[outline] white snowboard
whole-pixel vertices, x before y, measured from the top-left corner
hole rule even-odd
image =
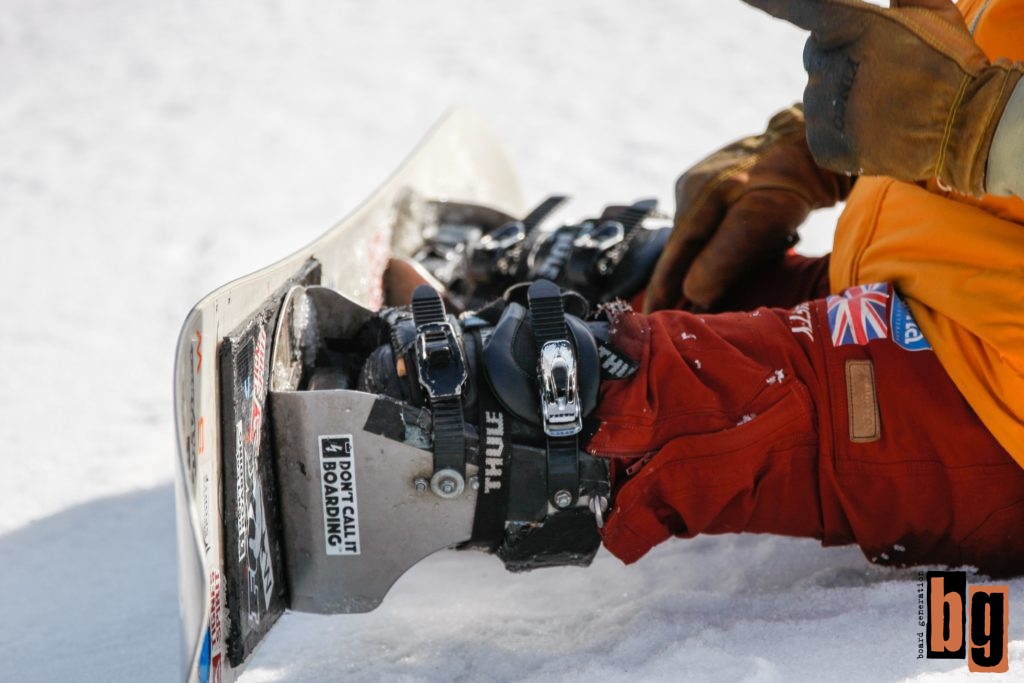
[[[235,681],[255,648],[288,605],[283,590],[281,551],[267,543],[265,501],[276,494],[261,485],[260,457],[266,447],[265,404],[274,320],[290,284],[324,284],[374,310],[383,303],[382,274],[392,254],[408,254],[419,245],[415,206],[418,201],[443,198],[486,204],[514,216],[524,213],[516,177],[499,145],[472,112],[454,109],[436,125],[395,173],[355,211],[311,244],[272,265],[219,288],[198,302],[183,324],[178,343],[175,374],[175,396],[177,444],[176,497],[183,678],[190,683]],[[247,586],[225,580],[226,562],[249,573]],[[228,652],[229,628],[234,629],[233,640],[243,644]],[[231,491],[222,490],[226,479],[237,479]],[[225,376],[233,378],[234,388],[226,385]]]

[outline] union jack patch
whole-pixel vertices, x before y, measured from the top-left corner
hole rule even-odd
[[[889,330],[886,312],[891,290],[890,285],[883,283],[852,287],[837,295],[829,296],[827,300],[827,313],[834,347],[852,344],[865,345],[872,340],[888,338]]]

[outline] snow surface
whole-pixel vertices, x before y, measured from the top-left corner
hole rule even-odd
[[[0,280],[7,313],[0,334],[0,681],[177,681],[176,576],[173,520],[171,367],[176,332],[188,309],[203,293],[304,245],[353,207],[394,167],[428,126],[453,102],[480,110],[508,145],[531,202],[554,190],[573,193],[582,213],[606,203],[656,195],[670,208],[673,182],[679,171],[727,141],[761,129],[769,113],[800,97],[802,35],[736,2],[685,0],[519,2],[277,1],[4,0],[0,10]],[[423,562],[402,579],[378,611],[364,616],[285,616],[243,681],[677,681],[950,681],[968,678],[963,662],[916,660],[916,573],[871,567],[855,548],[823,550],[814,542],[744,535],[668,543],[631,568],[602,553],[593,567],[508,576],[493,557],[445,552]],[[1011,675],[1024,678],[1024,618],[1011,616]],[[812,251],[827,248],[833,213],[817,219],[804,236]],[[1024,615],[1024,579],[1010,582],[1011,615]]]

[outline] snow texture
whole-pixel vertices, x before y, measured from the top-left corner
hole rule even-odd
[[[6,293],[0,384],[0,681],[173,681],[179,679],[172,479],[172,356],[178,327],[191,305],[210,289],[289,253],[337,221],[386,176],[433,121],[454,102],[478,108],[506,142],[532,202],[555,190],[573,193],[579,212],[655,194],[670,209],[675,175],[709,151],[762,127],[770,114],[800,97],[802,33],[731,0],[562,1],[513,3],[287,0],[140,2],[129,0],[6,0],[0,10],[0,289]],[[967,678],[964,662],[916,660],[916,573],[871,567],[855,548],[823,550],[813,541],[735,535],[666,544],[631,568],[602,553],[592,568],[507,575],[493,557],[445,552],[428,559],[401,580],[379,610],[365,616],[285,616],[261,650],[243,681],[734,681],[953,681]],[[1024,676],[1024,579],[1011,582],[1011,675]],[[835,212],[816,218],[804,235],[811,251],[826,250]]]

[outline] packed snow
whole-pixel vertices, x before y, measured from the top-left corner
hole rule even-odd
[[[0,386],[0,681],[179,681],[173,494],[172,361],[178,327],[192,304],[208,291],[304,245],[358,204],[451,104],[469,104],[489,120],[520,171],[528,201],[556,191],[573,193],[581,215],[610,202],[657,195],[670,211],[676,174],[705,154],[736,137],[761,130],[769,114],[800,97],[802,33],[732,0],[561,1],[490,4],[467,0],[359,2],[355,0],[179,2],[6,0],[0,10],[0,288],[5,294]],[[917,660],[917,572],[873,568],[855,548],[821,549],[815,541],[733,535],[667,543],[631,568],[602,553],[591,568],[508,575],[496,559],[472,553],[442,552],[409,571],[375,613],[324,618],[290,613],[281,620],[242,679],[249,683],[277,681],[957,681],[968,677],[963,660]],[[1010,581],[1010,677],[1024,677],[1024,580]],[[826,250],[835,213],[827,213],[804,231],[809,251]]]

